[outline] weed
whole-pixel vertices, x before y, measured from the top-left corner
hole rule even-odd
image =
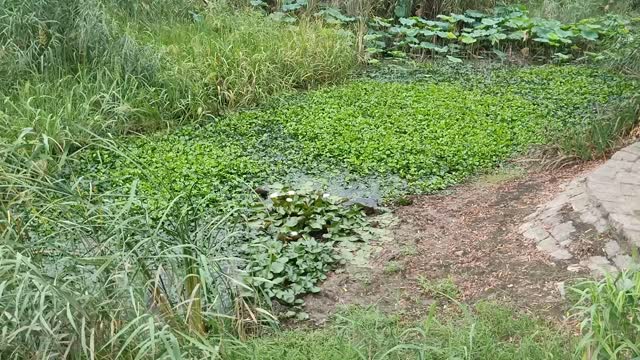
[[[403,271],[404,269],[404,264],[398,261],[390,261],[386,263],[383,271],[387,274],[395,274]]]
[[[557,19],[563,21],[577,21],[586,18],[601,16],[607,14],[618,14],[627,15],[637,8],[638,4],[635,0],[535,0],[529,0],[529,7],[533,15],[540,17]]]
[[[296,89],[305,89],[344,78],[355,65],[355,52],[348,34],[323,27],[317,22],[303,22],[294,27],[278,23],[254,11],[233,8],[222,0],[210,1],[206,7],[195,1],[155,1],[150,5],[138,6],[117,1],[42,0],[32,1],[1,0],[0,5],[0,41],[3,55],[0,59],[0,136],[11,142],[25,128],[32,128],[38,134],[45,134],[63,146],[77,147],[87,142],[93,135],[124,134],[154,131],[202,121],[209,115],[261,103],[271,96]]]
[[[568,129],[568,133],[556,140],[556,147],[563,153],[584,160],[588,160],[606,157],[611,151],[619,147],[620,144],[624,143],[623,139],[631,132],[638,123],[640,119],[640,103],[637,96],[626,101],[615,111],[602,111],[594,120],[586,122],[584,126],[571,129]]]
[[[367,224],[363,213],[356,207],[347,208],[340,203],[346,200],[316,191],[302,190],[292,190],[281,187],[272,187],[275,191],[269,197],[268,203],[259,202],[252,213],[248,215],[249,224],[254,230],[242,246],[242,253],[247,261],[246,271],[249,276],[246,282],[262,291],[269,298],[288,305],[303,305],[301,294],[320,292],[318,284],[335,265],[343,261],[338,252],[334,250],[334,244],[362,241],[359,231],[363,230]]]
[[[414,256],[418,254],[418,250],[417,246],[413,245],[406,245],[401,248],[401,252],[403,256]]]
[[[232,233],[220,232],[225,217],[195,217],[188,207],[167,206],[163,221],[151,222],[147,214],[132,210],[138,201],[135,182],[121,192],[95,193],[80,182],[65,181],[53,176],[67,158],[63,155],[56,161],[50,157],[46,138],[36,142],[27,142],[23,137],[20,142],[0,146],[0,186],[2,196],[0,200],[0,275],[3,331],[0,335],[0,357],[21,359],[53,354],[89,358],[176,358],[176,354],[193,358],[209,358],[221,356],[221,341],[231,344],[236,341],[232,335],[241,333],[256,317],[255,307],[249,307],[237,293],[250,290],[232,278],[234,261],[221,255],[216,245],[232,239]]]
[[[411,197],[407,196],[399,196],[392,200],[392,203],[398,206],[408,206],[413,204],[413,200]]]
[[[523,168],[515,166],[502,166],[494,171],[479,176],[478,182],[491,185],[494,184],[499,184],[505,182],[514,180],[520,178],[524,176],[526,172]]]
[[[444,298],[447,300],[453,300],[457,299],[460,294],[459,290],[452,278],[450,277],[444,279],[432,280],[428,279],[425,277],[420,276],[417,280],[421,288],[425,295],[430,296],[436,298]]]

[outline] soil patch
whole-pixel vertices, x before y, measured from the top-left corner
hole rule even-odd
[[[559,170],[521,172],[514,176],[499,176],[481,177],[440,194],[412,196],[411,205],[396,208],[384,227],[389,234],[371,246],[373,250],[367,265],[351,266],[330,275],[322,286],[322,292],[306,297],[306,310],[317,324],[321,324],[340,307],[349,305],[376,306],[382,310],[411,317],[424,315],[427,308],[436,300],[446,306],[451,298],[469,303],[485,299],[506,303],[524,311],[545,315],[560,320],[567,306],[564,296],[564,287],[579,275],[567,270],[567,263],[553,261],[519,233],[518,228],[535,209],[562,189],[562,185],[597,165],[592,163]]]

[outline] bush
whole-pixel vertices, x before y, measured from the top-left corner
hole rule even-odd
[[[255,231],[242,247],[243,256],[248,260],[245,270],[249,276],[247,283],[261,290],[267,297],[288,305],[302,305],[303,301],[300,296],[307,293],[321,291],[317,284],[325,279],[327,274],[336,264],[345,262],[336,249],[342,244],[364,240],[360,233],[368,224],[358,206],[344,207],[345,199],[308,189],[294,190],[280,187],[270,195],[267,202],[258,202],[248,216],[249,223]]]
[[[530,59],[542,62],[559,61],[566,61],[579,58],[602,47],[606,40],[610,41],[630,32],[632,27],[628,19],[618,16],[582,19],[574,23],[562,23],[556,20],[530,17],[527,8],[523,6],[496,7],[488,13],[473,10],[468,10],[462,14],[438,15],[436,20],[427,20],[420,17],[401,18],[397,20],[374,18],[370,23],[370,29],[367,37],[370,53],[388,56],[404,57],[406,53],[419,58],[442,56],[446,55],[451,62],[461,62],[460,57],[478,58],[496,55],[504,60],[508,57]]]

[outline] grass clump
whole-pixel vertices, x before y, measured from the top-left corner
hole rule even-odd
[[[460,294],[460,290],[459,289],[451,277],[435,280],[431,280],[427,278],[423,277],[419,277],[418,282],[423,292],[427,295],[435,298],[442,297],[448,300],[453,300],[457,299]]]
[[[407,323],[372,310],[354,309],[342,313],[325,329],[306,331],[290,331],[253,340],[247,343],[248,353],[232,359],[372,359],[525,359],[571,359],[571,337],[535,320],[494,304],[482,303],[462,315],[436,316],[434,311],[425,321],[417,323]]]
[[[640,300],[640,273],[637,269],[623,271],[618,274],[611,274],[600,280],[588,280],[576,285],[573,289],[579,297],[578,301],[574,308],[574,316],[581,321],[580,329],[583,336],[577,349],[578,353],[589,359],[630,359],[640,357],[640,312],[637,305]]]
[[[446,75],[436,73],[425,81],[409,83],[362,81],[318,91],[280,102],[264,109],[235,114],[215,121],[203,128],[185,128],[175,133],[120,141],[129,159],[111,152],[97,151],[92,154],[89,162],[99,186],[110,188],[123,186],[135,179],[141,179],[140,188],[150,198],[149,207],[161,206],[177,192],[187,189],[198,198],[216,196],[210,204],[220,203],[233,198],[248,187],[293,179],[302,174],[333,176],[348,174],[353,180],[368,176],[400,180],[409,191],[435,191],[454,184],[481,169],[488,168],[531,145],[553,142],[570,128],[585,128],[598,119],[596,108],[608,106],[626,98],[635,85],[629,81],[606,72],[586,67],[566,66],[499,70],[475,73],[465,83],[456,72]],[[392,191],[402,184],[386,184],[386,191]]]

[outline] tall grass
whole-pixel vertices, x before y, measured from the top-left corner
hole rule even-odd
[[[249,9],[231,7],[222,0],[208,2],[188,1],[123,2],[116,0],[36,0],[32,1],[0,0],[0,122],[2,137],[13,140],[24,128],[33,128],[35,132],[47,135],[61,144],[87,142],[86,129],[104,135],[157,130],[203,119],[230,109],[255,105],[272,96],[296,89],[304,89],[328,82],[343,80],[355,64],[355,51],[352,38],[348,34],[325,28],[321,24],[309,21],[296,26],[281,24]]]
[[[359,9],[366,8],[371,9],[374,14],[385,17],[392,17],[396,15],[394,11],[398,5],[405,7],[413,14],[434,19],[437,15],[455,12],[459,13],[469,9],[474,9],[478,10],[487,9],[501,4],[501,0],[331,0],[326,2],[332,6],[344,9],[349,15],[361,15]]]
[[[545,18],[552,18],[567,22],[574,22],[586,18],[600,16],[609,13],[625,15],[630,15],[634,10],[638,10],[640,4],[634,0],[528,0],[528,6],[532,15]]]
[[[600,280],[589,280],[577,285],[575,289],[579,298],[578,302],[574,309],[576,317],[582,321],[580,327],[583,337],[577,349],[578,353],[586,360],[607,359],[613,360],[622,359],[637,359],[640,355],[640,310],[637,306],[640,302],[640,272],[636,270],[630,270],[615,274],[611,274]]]
[[[397,6],[409,9],[411,15],[417,15],[434,19],[439,14],[460,13],[470,9],[479,10],[484,10],[503,5],[525,4],[533,16],[558,19],[567,22],[574,22],[584,18],[598,16],[608,13],[627,15],[640,8],[640,3],[636,0],[331,0],[327,2],[333,6],[341,8],[351,15],[359,15],[356,4],[364,2],[367,8],[371,8],[376,15],[387,17],[392,17]]]
[[[48,138],[42,137],[34,141],[22,136],[18,142],[0,146],[0,290],[0,359],[58,358],[137,358],[218,358],[229,348],[241,347],[236,339],[252,324],[257,324],[267,312],[245,302],[241,293],[251,292],[242,282],[235,268],[236,260],[224,257],[219,245],[234,236],[225,230],[226,218],[209,218],[173,204],[167,208],[161,220],[152,222],[137,206],[141,200],[135,191],[136,184],[118,193],[96,193],[91,184],[79,179],[69,181],[53,176],[69,158],[64,155],[51,159]]]
[[[613,40],[607,47],[604,53],[603,60],[603,64],[613,69],[613,70],[621,72],[629,76],[640,80],[640,36],[635,30],[625,35]],[[635,23],[640,26],[640,21]]]
[[[640,122],[640,93],[636,92],[630,99],[606,109],[597,109],[601,113],[596,119],[585,124],[564,135],[556,141],[564,154],[584,160],[604,158],[617,149],[627,141],[628,136],[634,134]],[[639,23],[635,20],[630,26],[632,31],[611,39],[606,43],[595,61],[596,65],[603,66],[637,81],[640,80],[640,38],[638,34]]]
[[[640,122],[640,94],[612,108],[602,110],[599,116],[580,126],[572,129],[558,137],[555,143],[559,151],[567,157],[555,160],[564,160],[577,159],[585,161],[589,160],[605,158],[625,143],[627,137]]]

